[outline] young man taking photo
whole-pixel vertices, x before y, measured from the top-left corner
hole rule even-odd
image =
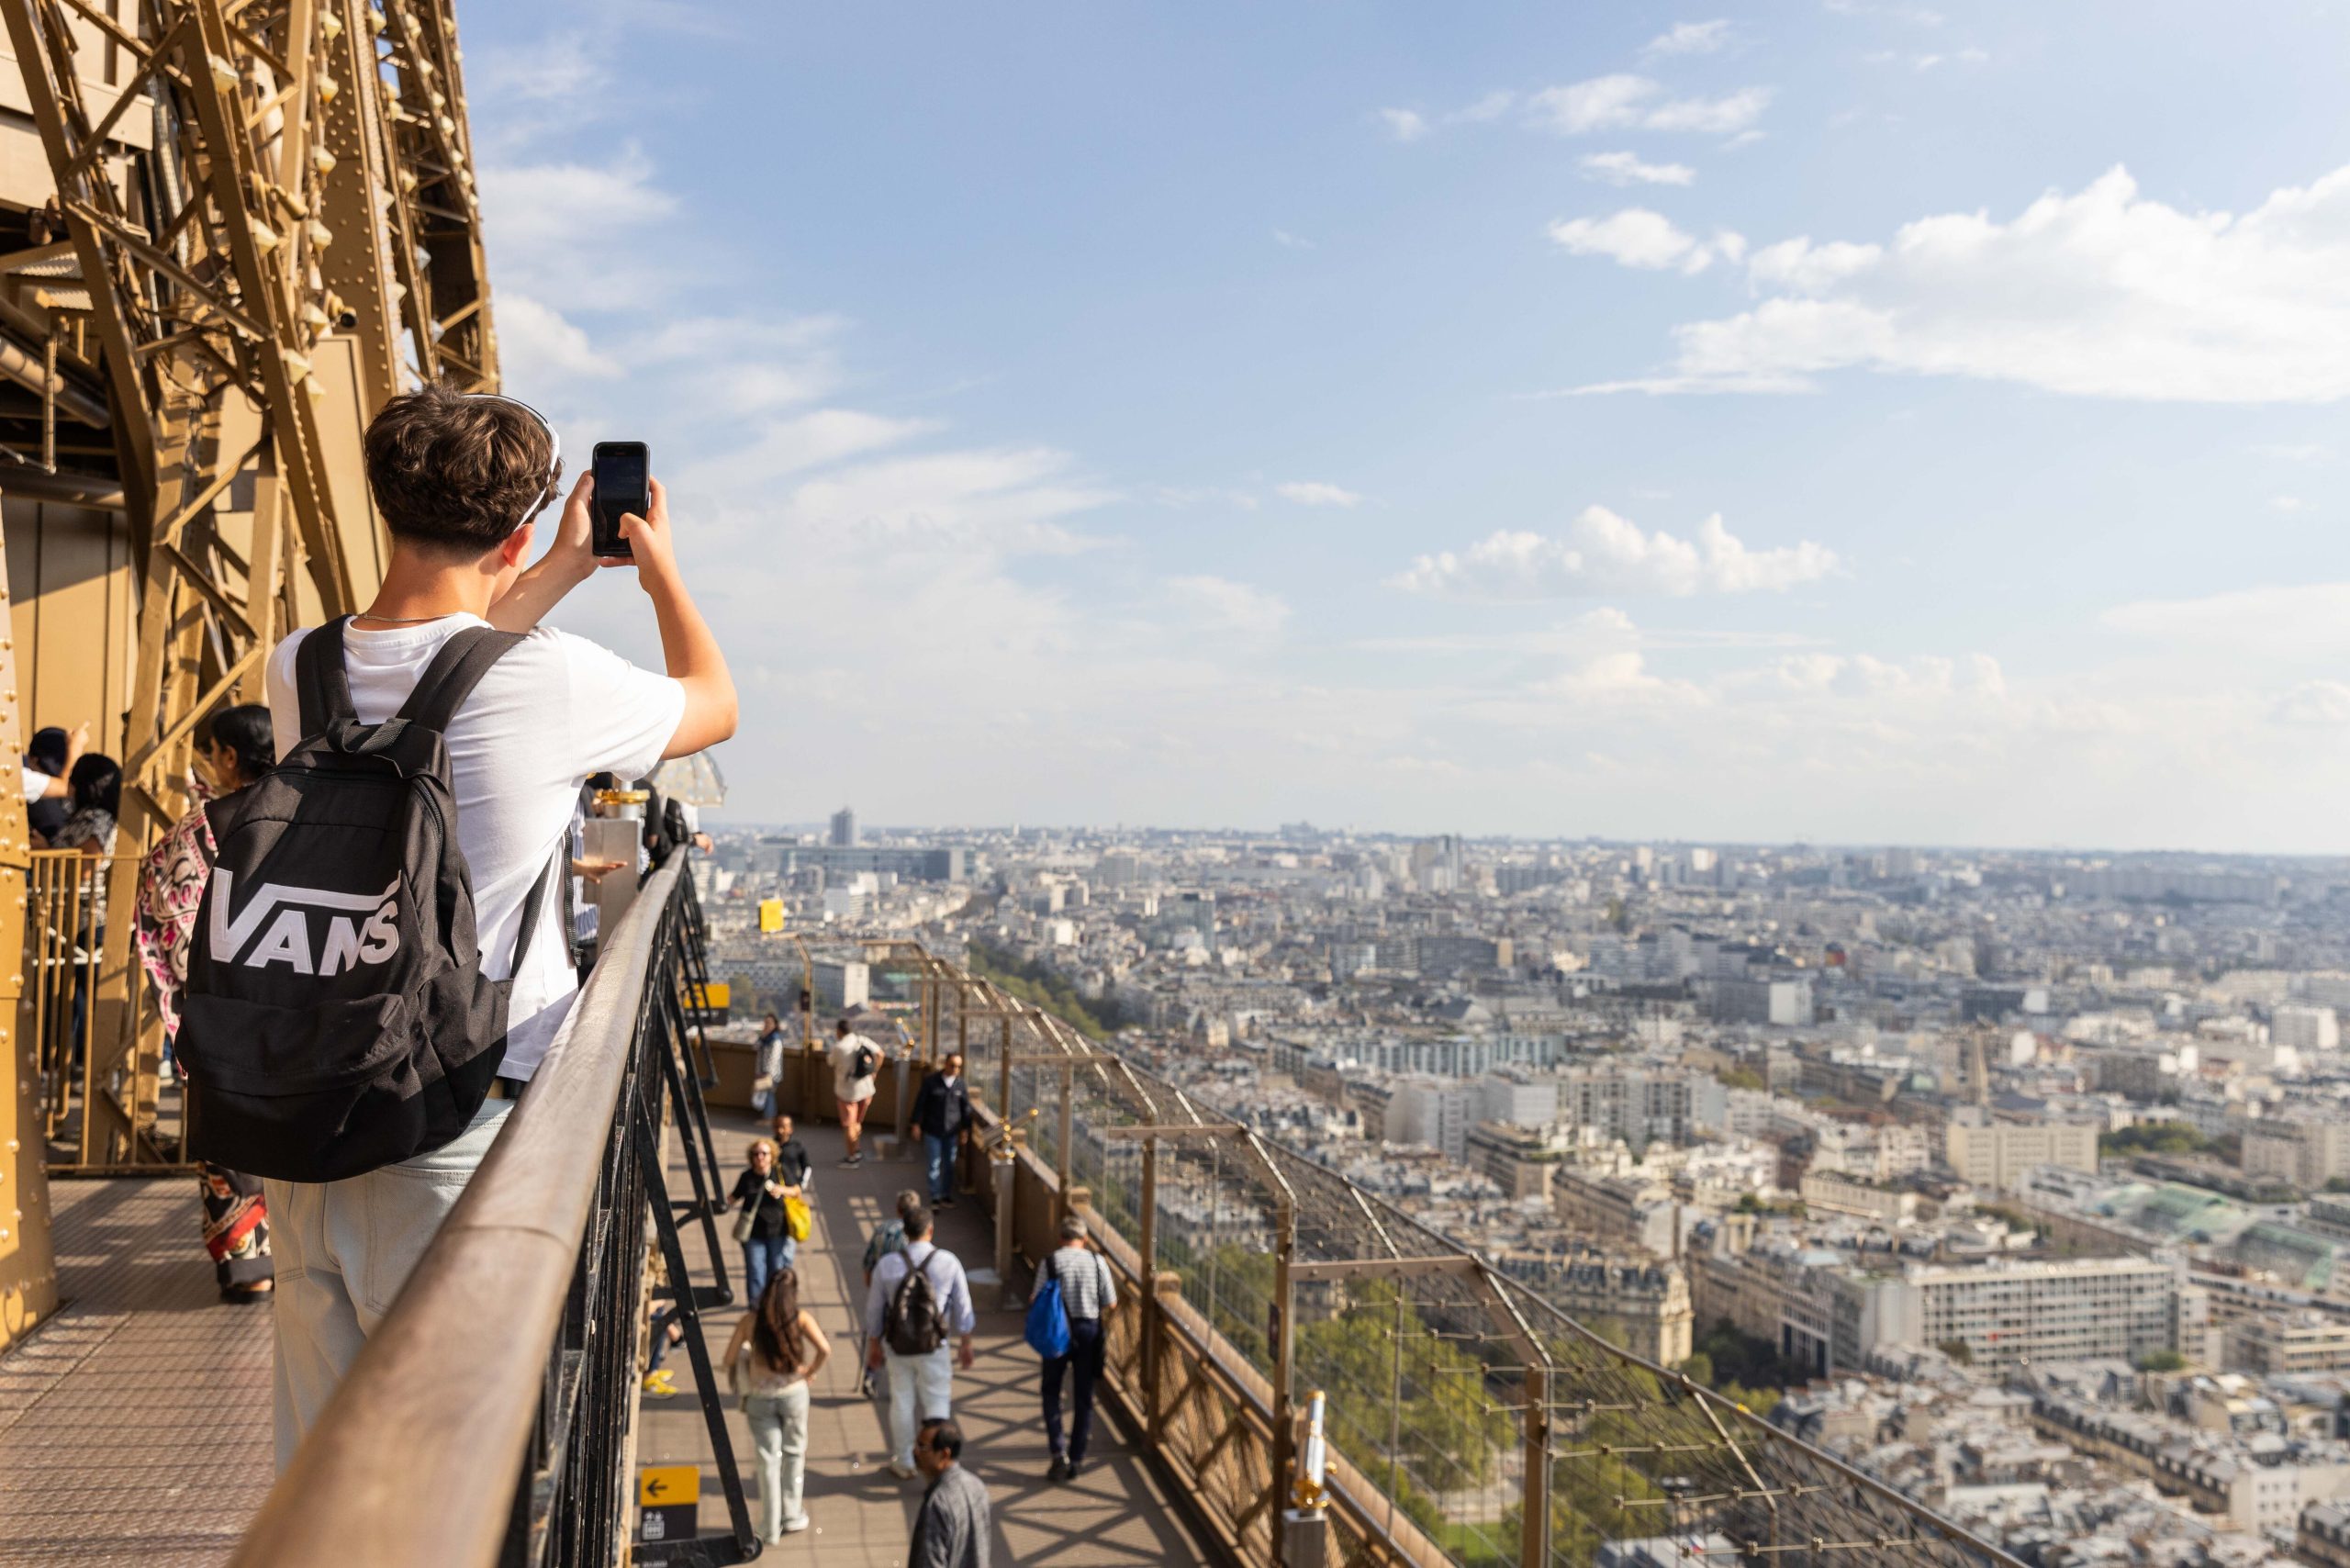
[[[389,401],[371,423],[364,444],[369,486],[391,536],[391,555],[375,601],[343,629],[344,669],[359,722],[379,724],[397,712],[444,642],[466,627],[529,633],[484,675],[443,731],[457,814],[455,833],[468,869],[484,973],[512,980],[504,1057],[488,1099],[455,1140],[401,1162],[335,1182],[266,1182],[278,1263],[274,1389],[278,1460],[281,1471],[450,1211],[568,1015],[577,984],[559,907],[540,911],[527,951],[516,954],[528,895],[558,901],[563,879],[542,875],[565,848],[581,782],[602,769],[636,778],[664,758],[696,753],[734,734],[737,697],[723,655],[687,590],[676,562],[663,487],[655,480],[647,517],[626,517],[622,528],[632,563],[657,624],[666,673],[643,672],[595,644],[536,623],[600,564],[590,549],[589,477],[570,491],[552,548],[526,570],[537,519],[561,481],[560,446],[545,419],[516,399],[432,386]],[[279,645],[267,666],[267,693],[281,757],[304,739],[297,677],[297,632]]]

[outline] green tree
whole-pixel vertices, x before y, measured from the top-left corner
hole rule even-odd
[[[2140,1370],[2149,1372],[2174,1372],[2183,1370],[2187,1364],[2186,1358],[2178,1351],[2167,1349],[2151,1351],[2141,1357],[2137,1363]]]
[[[1971,1365],[1974,1358],[1971,1347],[1964,1339],[1953,1338],[1938,1342],[1937,1349],[1953,1362],[1961,1366]]]

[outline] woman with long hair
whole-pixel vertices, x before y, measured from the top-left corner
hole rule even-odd
[[[810,1526],[802,1504],[811,1380],[828,1361],[831,1346],[813,1316],[801,1309],[796,1271],[787,1266],[777,1270],[753,1311],[739,1320],[724,1358],[752,1431],[759,1470],[760,1537],[768,1546]]]
[[[218,853],[207,807],[256,781],[276,766],[270,710],[259,703],[224,709],[196,730],[190,794],[196,801],[142,862],[133,934],[141,965],[152,986],[167,1040],[176,1033],[191,940],[203,892]],[[204,1209],[203,1237],[223,1299],[242,1304],[262,1300],[274,1288],[266,1206],[261,1180],[207,1161],[199,1167],[199,1189]]]

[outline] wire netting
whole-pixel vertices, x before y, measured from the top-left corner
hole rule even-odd
[[[1153,1254],[1141,1266],[1175,1275],[1181,1303],[1205,1320],[1214,1357],[1268,1395],[1279,1375],[1281,1252],[1309,1269],[1295,1282],[1290,1390],[1297,1407],[1322,1393],[1333,1488],[1354,1529],[1437,1552],[1462,1568],[1591,1563],[1606,1543],[1646,1542],[1650,1561],[1879,1561],[1943,1568],[2015,1568],[2013,1561],[1674,1372],[1647,1363],[1572,1321],[1528,1285],[1475,1266],[1460,1247],[1300,1155],[1249,1137],[1170,1084],[1024,1011],[1009,1024],[992,1014],[964,1019],[961,1036],[975,1097],[999,1111],[1008,1040],[1011,1118],[1037,1159],[1089,1190],[1095,1215],[1131,1249],[1142,1244],[1143,1143],[1113,1128],[1215,1122],[1224,1132],[1158,1139]],[[963,992],[975,1011],[1010,1003],[975,989]],[[1316,1278],[1311,1264],[1368,1265]],[[1545,1498],[1528,1529],[1528,1494]]]

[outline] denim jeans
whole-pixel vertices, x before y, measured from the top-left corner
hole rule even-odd
[[[797,1244],[786,1231],[772,1238],[755,1237],[743,1245],[746,1294],[743,1305],[755,1311],[777,1269],[791,1267],[795,1261]]]
[[[930,1199],[934,1204],[953,1196],[953,1183],[956,1140],[953,1137],[941,1137],[924,1134],[923,1139],[925,1152]]]
[[[397,1164],[328,1184],[263,1180],[275,1260],[274,1390],[277,1466],[282,1473],[367,1338],[381,1320],[493,1143],[514,1101],[487,1100],[465,1132],[446,1146]]]
[[[1100,1319],[1070,1319],[1069,1353],[1046,1360],[1043,1364],[1042,1400],[1044,1420],[1051,1454],[1075,1463],[1083,1462],[1088,1448],[1093,1411],[1095,1386],[1103,1368],[1105,1352],[1103,1328]],[[1061,1398],[1065,1376],[1073,1373],[1072,1407],[1066,1447],[1063,1441]]]
[[[809,1388],[804,1381],[775,1394],[745,1396],[744,1407],[753,1438],[759,1474],[760,1538],[771,1543],[781,1536],[783,1524],[801,1515],[804,1466],[809,1424]]]
[[[904,1356],[885,1349],[885,1361],[890,1401],[890,1439],[893,1458],[902,1466],[913,1467],[913,1440],[922,1420],[951,1417],[952,1347],[944,1345],[926,1355]]]

